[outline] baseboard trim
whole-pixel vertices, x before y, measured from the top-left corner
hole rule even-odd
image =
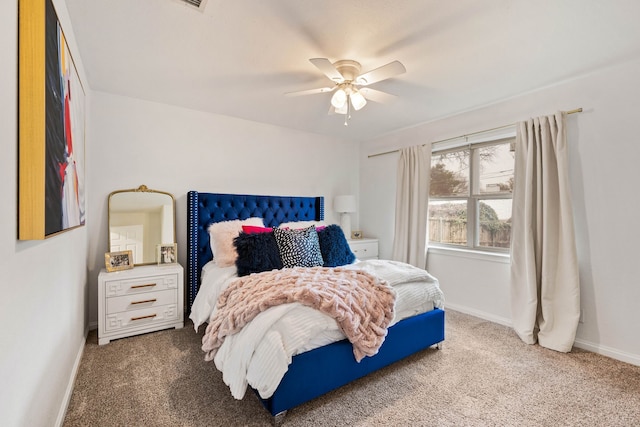
[[[580,339],[576,339],[574,342],[574,346],[578,348],[602,355],[621,361],[635,365],[640,367],[640,356],[625,352],[606,346]]]
[[[456,311],[486,320],[509,327],[512,327],[512,323],[510,319],[494,315],[489,313],[474,309],[468,307],[455,304],[445,303],[445,309],[449,308]]]
[[[59,410],[55,425],[58,427],[62,427],[64,422],[73,391],[77,374],[78,373],[84,350],[89,330],[89,326],[88,325],[84,332],[84,337],[81,341],[67,386],[61,406]]]
[[[640,366],[640,356],[633,354],[621,351],[617,349],[605,346],[581,339],[575,339],[574,344],[575,347],[631,364],[638,366]],[[445,308],[449,308],[456,311],[509,327],[513,327],[512,320],[467,307],[455,304],[445,303]]]

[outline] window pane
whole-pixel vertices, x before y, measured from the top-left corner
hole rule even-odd
[[[470,150],[464,149],[432,155],[431,170],[430,196],[464,196],[469,194],[469,164]]]
[[[508,142],[484,147],[478,149],[480,167],[479,168],[479,183],[478,188],[474,190],[475,194],[501,193],[513,191],[514,163],[514,152],[510,152],[511,141]]]
[[[479,207],[478,211],[479,221],[479,246],[483,247],[506,248],[510,247],[512,206],[512,199],[488,199],[479,201]]]
[[[467,202],[463,200],[461,201],[429,201],[429,238],[431,242],[445,243],[450,244],[463,245],[467,245]]]

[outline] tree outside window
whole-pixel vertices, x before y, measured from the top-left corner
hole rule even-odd
[[[513,138],[500,140],[432,153],[429,211],[429,226],[430,244],[450,245],[483,250],[507,251],[510,246],[511,222],[511,207],[513,186],[514,166]]]

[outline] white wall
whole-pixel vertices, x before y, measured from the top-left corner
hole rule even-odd
[[[369,154],[380,153],[391,149],[444,139],[512,123],[531,117],[582,107],[585,112],[567,116],[571,184],[581,281],[581,303],[584,321],[578,328],[577,344],[582,347],[640,365],[640,338],[637,327],[640,323],[640,310],[636,307],[640,297],[640,281],[637,274],[637,243],[640,239],[640,228],[636,224],[640,203],[637,197],[639,145],[636,127],[638,112],[640,60],[612,67],[544,89],[458,115],[431,122],[361,144],[360,226],[367,233],[381,238],[381,256],[389,256],[392,247],[397,153],[368,159]],[[510,323],[509,290],[509,265],[504,263],[447,255],[441,251],[429,254],[428,269],[441,280],[448,306],[505,323]]]
[[[17,1],[2,1],[0,5],[0,51],[4,62],[0,70],[0,140],[3,149],[0,158],[0,177],[4,198],[0,208],[0,321],[2,327],[0,331],[0,424],[4,426],[52,426],[61,420],[72,380],[84,344],[85,332],[87,288],[87,227],[73,230],[43,241],[17,241],[17,119]],[[62,2],[54,1],[67,38],[83,79],[82,64],[76,53],[73,34],[68,23],[68,15]],[[87,219],[91,220],[91,211],[87,211]]]
[[[5,325],[0,333],[0,424],[10,426],[51,426],[60,421],[84,341],[85,325],[97,322],[97,276],[107,250],[107,196],[113,190],[144,185],[173,193],[177,201],[177,234],[180,260],[184,265],[186,242],[186,191],[191,190],[266,194],[325,195],[328,221],[339,220],[331,208],[333,195],[359,192],[360,204],[352,227],[381,238],[381,255],[388,258],[391,252],[395,179],[395,154],[367,159],[368,154],[477,131],[560,109],[585,108],[585,112],[568,118],[571,175],[580,262],[583,322],[577,336],[581,345],[640,365],[640,340],[634,326],[640,323],[640,288],[634,266],[640,232],[633,222],[640,204],[636,199],[637,160],[640,150],[633,124],[640,92],[636,80],[640,72],[640,63],[630,63],[548,89],[404,131],[363,145],[359,153],[355,144],[275,127],[106,94],[90,92],[63,0],[54,1],[81,76],[87,87],[87,226],[44,241],[16,241],[17,217],[17,2],[0,2],[0,50],[5,61],[0,69],[0,138],[5,153],[0,160],[0,177],[6,198],[0,209],[0,323]],[[431,253],[428,268],[440,278],[449,305],[499,321],[508,322],[508,264]],[[361,173],[356,168],[359,154]]]
[[[93,146],[89,154],[91,166],[89,181],[92,191],[91,209],[94,214],[89,225],[90,238],[89,261],[90,290],[89,295],[89,318],[93,324],[97,319],[97,276],[104,263],[104,254],[108,249],[107,220],[108,193],[119,189],[136,188],[143,183],[150,188],[171,192],[176,200],[179,262],[186,266],[186,195],[189,190],[212,192],[249,194],[325,196],[325,213],[328,221],[339,222],[338,215],[332,211],[332,197],[339,194],[358,194],[358,144],[233,118],[98,92],[94,92],[92,99],[92,123],[90,134]]]

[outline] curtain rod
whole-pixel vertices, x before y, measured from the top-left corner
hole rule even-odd
[[[501,129],[510,127],[516,125],[514,124],[505,125],[484,130],[462,135],[460,136],[445,139],[433,142],[431,143],[433,144],[445,142],[460,138],[463,138],[493,131]],[[394,153],[399,151],[399,149],[389,151],[370,155],[367,157],[370,158]],[[583,111],[582,107],[571,110],[564,112],[568,115],[576,113],[579,113]],[[425,144],[421,145],[424,146]]]

